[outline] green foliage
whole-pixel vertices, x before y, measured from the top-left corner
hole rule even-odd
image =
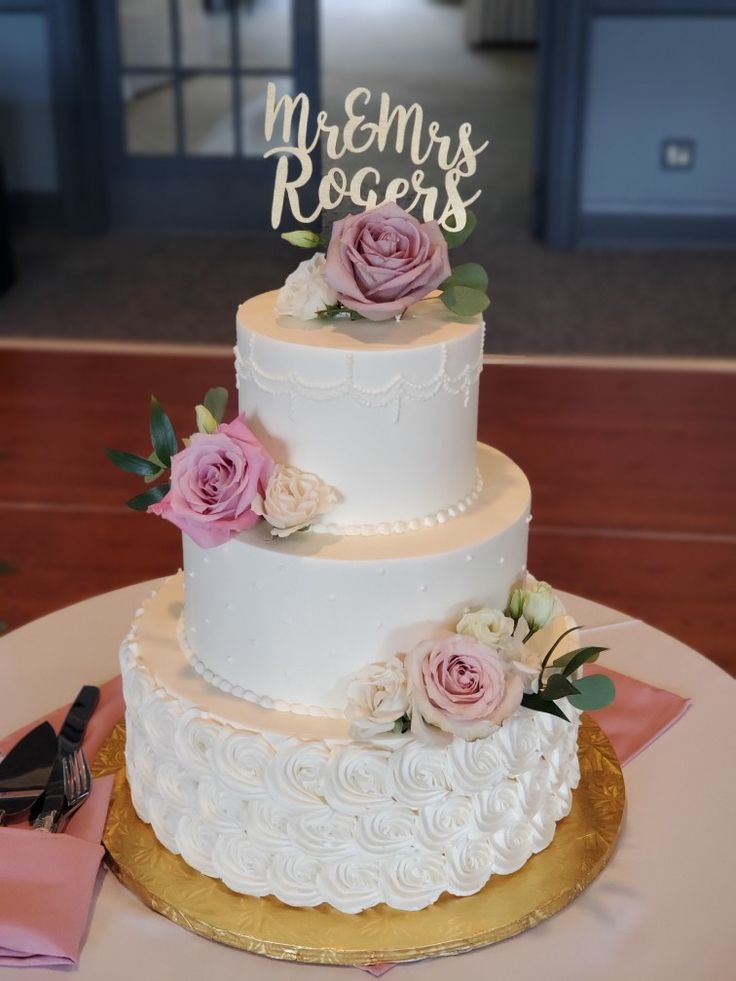
[[[565,714],[554,701],[544,699],[541,695],[533,693],[524,693],[521,700],[521,704],[526,707],[534,710],[544,712],[563,719],[569,722],[568,718]]]
[[[451,275],[440,284],[440,289],[445,290],[453,286],[462,286],[485,293],[488,287],[488,277],[486,272],[482,266],[477,263],[465,263],[452,268]]]
[[[474,230],[477,224],[477,219],[472,211],[467,211],[466,218],[466,222],[462,229],[455,231],[450,231],[440,226],[448,248],[452,249],[462,244],[467,240]]]
[[[171,456],[177,452],[177,438],[170,420],[168,416],[156,398],[152,394],[151,399],[150,426],[150,433],[153,450],[164,467],[168,468],[171,463]]]
[[[562,674],[553,674],[547,679],[546,683],[540,690],[539,694],[545,700],[554,700],[577,693],[580,690],[574,685]]]
[[[615,685],[607,675],[597,674],[585,677],[575,682],[578,693],[569,696],[570,703],[575,707],[582,710],[594,710],[602,708],[611,703],[615,697]]]
[[[140,511],[146,511],[149,506],[162,500],[167,495],[171,485],[167,482],[150,488],[142,493],[135,496],[126,502],[127,507],[133,510]]]
[[[591,661],[596,661],[600,653],[608,649],[604,647],[584,647],[569,652],[556,659],[553,666],[556,668],[562,668],[562,674],[567,677],[573,673],[586,662]]]
[[[229,393],[227,389],[223,387],[216,387],[208,390],[204,398],[203,403],[204,407],[211,413],[217,424],[221,423],[224,417],[226,411],[229,398]]]
[[[159,476],[161,469],[160,464],[152,460],[132,453],[106,448],[105,452],[113,464],[123,471],[146,477],[155,477]]]
[[[490,299],[483,291],[461,285],[452,285],[443,291],[441,295],[442,302],[455,314],[462,317],[471,317],[484,311],[490,305]]]

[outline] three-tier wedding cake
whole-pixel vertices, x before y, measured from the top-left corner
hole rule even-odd
[[[562,699],[566,719],[520,705],[522,687],[530,689],[550,641],[569,625],[557,603],[534,624],[533,603],[549,599],[540,585],[525,579],[530,490],[523,472],[505,455],[476,441],[478,388],[483,359],[483,324],[479,316],[457,319],[436,297],[411,306],[399,323],[362,320],[303,321],[276,313],[276,292],[249,299],[238,309],[236,365],[240,412],[254,478],[262,482],[251,526],[214,545],[183,517],[184,568],[144,605],[121,651],[127,727],[127,773],[135,809],[164,845],[204,874],[221,878],[234,892],[274,896],[293,906],[329,905],[352,914],[382,902],[399,909],[420,909],[446,892],[463,896],[481,889],[492,875],[513,872],[550,842],[579,778],[576,709]],[[215,440],[229,428],[221,425],[213,434],[198,433],[180,457],[198,450],[197,460],[179,474],[173,460],[170,496],[189,492],[195,475],[205,491],[218,480]],[[304,506],[328,509],[295,529],[274,517]],[[255,473],[265,458],[279,461],[267,482]],[[220,511],[205,529],[219,528]]]

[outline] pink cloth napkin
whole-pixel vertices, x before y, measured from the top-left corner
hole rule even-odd
[[[76,964],[86,928],[98,869],[104,850],[100,844],[113,778],[96,779],[90,799],[71,821],[63,834],[50,835],[24,828],[0,828],[0,871],[3,887],[0,891],[0,966],[46,966]],[[617,697],[612,705],[593,714],[608,736],[622,764],[626,764],[678,721],[690,706],[691,700],[599,666],[586,664],[585,673],[607,673],[616,685]],[[88,727],[83,745],[90,761],[124,712],[120,676],[102,685],[100,703]],[[39,722],[40,718],[0,741],[0,751],[4,752]],[[390,963],[361,968],[377,978],[396,965]],[[67,711],[68,705],[53,712],[48,718],[58,731]]]
[[[52,966],[76,964],[89,919],[98,871],[104,852],[101,842],[113,781],[112,776],[94,780],[90,798],[71,819],[62,833],[51,834],[33,830],[23,823],[0,829],[0,966]],[[118,676],[102,686],[99,705],[90,721],[83,745],[89,760],[93,760],[101,744],[124,712],[120,680]],[[0,741],[0,751],[5,752],[41,720],[37,720]],[[52,713],[48,719],[58,732],[69,706],[65,706]]]
[[[611,705],[590,713],[607,735],[622,765],[626,765],[649,746],[681,718],[690,708],[692,700],[619,673],[604,666],[589,663],[584,666],[584,675],[607,674],[616,685],[616,698]]]

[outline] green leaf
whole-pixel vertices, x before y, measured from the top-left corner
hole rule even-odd
[[[229,399],[229,393],[227,389],[223,387],[210,388],[206,394],[203,401],[203,405],[211,414],[219,425],[223,420]]]
[[[577,693],[580,690],[568,680],[564,675],[558,674],[549,676],[544,687],[540,692],[540,696],[546,700],[554,700]]]
[[[563,719],[569,722],[568,718],[555,702],[550,700],[546,700],[539,695],[534,693],[524,693],[521,700],[521,704],[526,707],[534,710],[547,713]]]
[[[151,460],[128,452],[105,448],[105,452],[113,464],[123,471],[136,474],[143,476],[150,476],[157,475],[160,470],[159,465]]]
[[[151,488],[127,501],[126,504],[130,509],[138,511],[146,511],[149,506],[162,500],[167,495],[171,485],[167,482]]]
[[[195,408],[195,414],[198,433],[214,433],[217,428],[217,421],[213,415],[207,407],[203,405],[197,405]]]
[[[171,465],[171,456],[177,452],[177,438],[169,418],[155,396],[151,396],[150,432],[153,449],[162,464],[167,468]]]
[[[574,707],[584,710],[596,710],[604,707],[612,702],[615,696],[615,685],[607,675],[597,674],[585,677],[577,681],[578,694],[571,695],[569,700]]]
[[[459,316],[466,317],[473,316],[484,311],[490,305],[490,299],[485,293],[479,290],[464,286],[451,286],[441,294],[442,302],[453,312]]]
[[[159,468],[155,474],[149,475],[144,477],[144,482],[148,484],[156,481],[164,472],[166,468],[163,465],[154,450],[147,458],[152,462],[156,464]]]
[[[488,277],[486,272],[482,266],[476,263],[465,263],[453,268],[449,277],[441,283],[439,288],[445,290],[452,286],[463,286],[483,292],[487,291],[488,283]]]
[[[441,231],[449,248],[454,248],[464,243],[473,232],[477,224],[477,219],[472,211],[467,211],[466,216],[466,222],[462,229],[455,231],[449,231],[440,225]]]
[[[561,656],[553,663],[553,667],[558,668],[563,668],[562,674],[568,676],[573,673],[582,665],[588,661],[596,661],[600,653],[609,649],[602,647],[584,647],[569,652]]]

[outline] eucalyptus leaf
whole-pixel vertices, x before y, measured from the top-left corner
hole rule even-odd
[[[138,511],[146,511],[149,506],[162,500],[167,495],[171,485],[167,482],[151,488],[127,501],[126,504],[128,508]]]
[[[467,240],[474,230],[477,224],[477,219],[472,211],[467,211],[466,216],[466,222],[462,229],[455,231],[450,231],[441,226],[439,226],[447,244],[448,248],[452,249],[462,244]]]
[[[544,687],[540,692],[540,696],[546,700],[554,700],[577,693],[580,690],[568,680],[564,675],[558,674],[554,674],[549,676]]]
[[[160,471],[160,466],[155,462],[151,460],[129,452],[105,448],[105,453],[114,465],[123,471],[143,476],[150,476],[157,475]]]
[[[577,681],[578,694],[571,695],[569,699],[571,704],[575,707],[582,710],[593,710],[602,708],[611,703],[615,697],[615,686],[613,682],[607,675],[595,674],[583,678]]]
[[[487,291],[488,283],[488,277],[484,268],[477,263],[467,263],[456,266],[452,270],[450,276],[441,283],[439,288],[445,290],[452,286],[463,286],[483,292]]]
[[[521,700],[521,704],[530,709],[547,713],[563,719],[569,722],[568,718],[555,702],[550,700],[546,700],[539,695],[534,693],[524,693]]]
[[[580,666],[589,661],[596,661],[600,653],[608,650],[608,648],[591,646],[576,649],[561,656],[552,663],[555,668],[562,668],[562,674],[568,676],[575,672]]]
[[[203,401],[203,405],[211,414],[219,425],[223,420],[229,399],[229,393],[227,389],[223,387],[216,387],[210,389],[206,394]]]
[[[171,465],[171,456],[177,452],[177,438],[170,420],[168,416],[158,401],[155,396],[151,396],[150,432],[153,449],[163,466],[167,468]]]
[[[205,405],[197,405],[195,408],[196,423],[198,432],[211,434],[216,431],[218,423],[211,411]]]
[[[490,305],[490,298],[482,291],[465,286],[458,285],[447,288],[441,295],[442,302],[453,312],[459,316],[470,317],[482,312]]]

